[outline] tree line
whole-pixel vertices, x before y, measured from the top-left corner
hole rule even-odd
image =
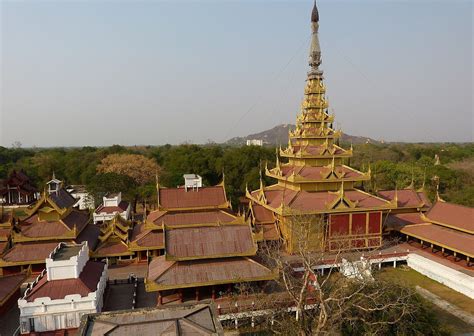
[[[0,179],[6,178],[13,169],[23,169],[40,191],[53,173],[67,184],[83,184],[97,197],[108,191],[121,191],[129,201],[153,203],[156,198],[156,182],[165,187],[173,187],[184,184],[182,174],[193,173],[201,175],[205,185],[214,185],[220,182],[225,174],[226,191],[232,203],[237,206],[240,197],[244,195],[246,184],[251,190],[259,187],[260,173],[268,162],[269,167],[274,166],[276,157],[276,147],[243,146],[239,147],[214,144],[201,145],[183,144],[184,145],[142,146],[125,147],[117,145],[106,147],[56,148],[10,148],[0,147]],[[437,187],[441,197],[445,200],[474,207],[474,144],[363,144],[354,146],[354,157],[345,163],[367,172],[370,166],[373,181],[360,186],[368,191],[408,187],[413,182],[415,188],[424,187],[430,198],[434,199]],[[267,185],[274,182],[262,174],[264,181]]]

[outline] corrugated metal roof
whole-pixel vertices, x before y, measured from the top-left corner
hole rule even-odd
[[[80,335],[99,336],[110,333],[117,336],[140,335],[176,335],[180,336],[217,335],[223,335],[223,330],[218,319],[214,307],[207,304],[197,304],[195,305],[175,305],[168,307],[137,309],[129,311],[113,312],[109,312],[89,315],[87,319],[81,324]]]
[[[170,229],[165,231],[165,246],[166,254],[170,257],[182,259],[193,258],[203,258],[219,256],[254,255],[256,251],[256,247],[253,240],[250,226],[246,225],[222,225],[224,226],[206,227],[199,227]]]
[[[159,188],[159,195],[160,205],[165,208],[188,208],[217,207],[226,203],[225,191],[223,186],[214,186],[210,187],[204,187],[194,190],[182,188]]]
[[[464,206],[445,202],[436,202],[430,210],[426,214],[427,218],[438,223],[447,225],[460,230],[466,231],[470,233],[474,233],[474,208]]]
[[[179,288],[191,287],[203,285],[220,284],[244,281],[262,280],[264,278],[269,279],[273,277],[273,273],[269,269],[255,261],[247,257],[243,257],[212,259],[170,262],[166,260],[164,255],[153,259],[149,265],[148,280],[153,281],[159,286]]]
[[[155,224],[160,226],[164,224],[168,226],[191,225],[195,224],[228,223],[235,221],[236,217],[224,211],[215,209],[217,210],[200,211],[186,212],[165,212],[161,211],[152,213],[147,217]]]
[[[21,262],[30,261],[45,260],[58,244],[58,242],[48,242],[46,243],[17,243],[9,250],[3,255],[2,259],[7,262]]]
[[[412,225],[408,225],[401,229],[401,232],[408,235],[413,236],[419,239],[449,248],[465,254],[471,257],[474,257],[474,235],[456,230],[433,224],[416,224]]]
[[[22,274],[9,275],[1,276],[0,279],[0,303],[6,298],[13,292],[18,289],[21,284],[25,281],[27,277],[25,273],[20,273]]]

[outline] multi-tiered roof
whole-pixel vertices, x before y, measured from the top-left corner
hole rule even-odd
[[[319,24],[319,13],[315,4],[312,14],[312,40],[309,60],[310,70],[307,76],[307,81],[300,113],[297,117],[296,128],[289,132],[289,142],[285,149],[280,148],[277,155],[276,166],[271,169],[266,168],[266,175],[278,180],[278,184],[249,193],[248,196],[271,210],[276,210],[281,213],[284,207],[302,212],[325,212],[336,207],[364,208],[381,207],[390,207],[390,202],[356,188],[361,182],[370,180],[371,176],[370,167],[367,172],[361,172],[345,164],[345,160],[353,156],[353,148],[345,149],[338,144],[342,131],[334,129],[334,115],[330,114],[328,110],[329,103],[326,94],[326,87],[323,80],[323,71],[319,68],[322,62],[318,36]],[[282,164],[280,157],[284,158],[288,161]]]
[[[339,145],[339,139],[342,133],[334,128],[334,116],[328,112],[329,103],[326,94],[323,72],[320,68],[322,61],[318,35],[319,25],[319,14],[315,3],[311,17],[312,37],[309,61],[310,69],[308,73],[301,110],[297,118],[295,131],[289,131],[289,142],[285,149],[280,148],[277,154],[276,167],[265,170],[266,175],[277,180],[276,184],[266,187],[262,183],[260,188],[252,192],[247,191],[247,196],[253,205],[258,205],[277,216],[281,231],[285,230],[283,222],[278,216],[286,216],[302,214],[310,215],[352,212],[370,212],[386,210],[396,207],[396,200],[387,200],[366,192],[361,188],[363,182],[371,179],[370,167],[365,173],[344,164],[353,154],[352,146],[348,150]]]

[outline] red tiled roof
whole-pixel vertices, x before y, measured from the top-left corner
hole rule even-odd
[[[99,256],[110,256],[119,255],[127,253],[132,254],[129,250],[127,245],[121,241],[107,241],[102,244],[101,243],[95,251],[94,250],[94,255]]]
[[[100,227],[96,225],[92,224],[89,224],[85,226],[85,227],[81,232],[76,239],[76,243],[80,244],[81,243],[85,241],[87,241],[89,249],[94,250],[98,242],[98,238],[100,233]]]
[[[148,220],[151,220],[155,225],[161,226],[163,223],[168,226],[172,226],[189,225],[198,224],[229,223],[235,221],[236,217],[224,211],[215,209],[217,210],[185,212],[176,212],[154,211],[148,216]]]
[[[8,244],[8,242],[6,241],[4,242],[0,242],[0,256],[2,255],[3,251],[7,248]]]
[[[406,225],[415,224],[425,223],[426,221],[423,220],[420,213],[403,213],[399,214],[389,214],[386,220],[386,223],[387,227],[392,228],[396,230],[399,230]]]
[[[271,211],[260,205],[252,203],[253,214],[255,219],[256,224],[257,223],[273,223],[275,220],[273,213]]]
[[[121,201],[118,206],[104,206],[103,204],[98,207],[95,212],[98,213],[106,213],[110,214],[111,213],[117,212],[121,213],[126,211],[129,205],[129,203],[125,201]]]
[[[276,209],[280,206],[282,199],[284,205],[294,210],[310,212],[311,211],[323,211],[327,209],[326,206],[337,199],[338,196],[334,193],[323,191],[316,192],[300,191],[295,191],[272,186],[264,190],[268,206]],[[343,193],[350,201],[357,202],[356,208],[376,208],[387,204],[387,201],[384,200],[356,189],[352,190],[347,190]],[[258,196],[259,191],[258,190],[251,193],[254,197]]]
[[[277,225],[273,223],[271,224],[257,224],[256,227],[259,230],[263,229],[263,232],[264,240],[278,240],[280,239],[280,235],[278,230],[276,226]]]
[[[438,224],[447,226],[474,234],[474,208],[464,206],[445,202],[436,202],[429,211],[425,214],[428,219]]]
[[[20,222],[20,227],[22,235],[33,238],[51,237],[54,238],[66,234],[76,226],[77,232],[81,232],[84,227],[86,226],[90,216],[85,212],[81,212],[74,209],[71,213],[60,221],[40,221],[37,214],[31,216]]]
[[[159,199],[161,207],[169,209],[190,208],[212,208],[225,205],[226,201],[225,191],[223,186],[214,186],[210,187],[204,187],[194,190],[189,189],[186,192],[185,188],[159,188]]]
[[[429,206],[430,203],[426,203],[427,199],[426,195],[422,192],[418,192],[412,189],[402,189],[400,190],[387,190],[379,191],[378,194],[383,198],[390,201],[394,199],[396,193],[398,200],[398,207],[411,208],[417,208],[425,206]]]
[[[45,276],[37,283],[26,297],[27,301],[31,302],[38,298],[49,297],[52,299],[63,299],[65,296],[73,294],[78,294],[85,298],[88,294],[97,290],[97,286],[105,266],[103,262],[88,261],[84,267],[78,279],[68,279],[47,281],[47,276]]]
[[[155,247],[159,246],[160,247],[164,247],[164,235],[162,231],[149,231],[142,237],[138,238],[136,242],[139,246],[146,247]]]
[[[3,255],[2,259],[7,262],[21,262],[36,261],[40,260],[43,262],[45,260],[58,244],[58,242],[48,242],[44,243],[17,243]]]
[[[158,285],[167,288],[180,288],[193,287],[203,285],[234,283],[242,281],[253,281],[273,278],[273,274],[269,269],[255,261],[247,257],[243,257],[214,259],[183,261],[166,261],[165,256],[161,256],[153,259],[150,263],[148,269],[148,280],[153,281]]]
[[[163,248],[164,246],[164,235],[162,230],[154,230],[146,229],[144,223],[139,223],[133,229],[131,241],[136,243],[138,246],[145,247],[150,247],[154,248],[158,247]]]
[[[7,240],[11,233],[11,228],[0,228],[0,241],[5,240]]]
[[[467,255],[474,258],[474,235],[466,233],[456,230],[433,224],[415,224],[413,225],[408,225],[401,229],[401,232],[410,236],[413,236],[419,239],[445,247]]]
[[[431,207],[432,205],[432,204],[428,197],[424,191],[418,191],[417,193],[419,198],[424,202],[426,206]]]
[[[194,258],[204,258],[241,255],[254,255],[256,252],[256,247],[253,241],[251,229],[248,225],[222,225],[224,226],[184,228],[165,230],[165,247],[167,256],[182,260]]]
[[[0,304],[19,288],[21,284],[25,281],[27,277],[25,273],[21,273],[23,274],[8,275],[2,276],[0,278]]]

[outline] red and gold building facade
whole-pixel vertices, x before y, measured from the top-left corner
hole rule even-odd
[[[222,293],[231,290],[235,284],[246,282],[261,283],[275,278],[275,273],[252,258],[257,254],[257,238],[249,221],[243,216],[233,214],[225,193],[224,182],[216,186],[188,189],[183,187],[177,188],[158,188],[158,209],[150,213],[134,242],[142,248],[147,248],[148,256],[151,256],[145,282],[146,290],[158,292],[158,305],[171,301],[198,300],[204,298],[216,299]],[[145,246],[147,236],[151,244]]]
[[[289,131],[289,142],[285,149],[280,148],[277,154],[276,167],[265,170],[266,175],[277,180],[276,184],[269,186],[262,186],[257,190],[245,193],[252,203],[251,207],[261,207],[274,217],[288,253],[295,253],[302,239],[306,239],[311,250],[343,250],[376,248],[382,245],[382,222],[383,214],[398,207],[396,198],[390,200],[366,192],[360,187],[363,182],[371,179],[370,167],[367,172],[358,171],[345,164],[353,154],[352,148],[346,149],[338,145],[342,132],[333,128],[334,116],[328,113],[329,105],[322,71],[319,67],[321,63],[321,53],[318,39],[319,15],[315,5],[312,15],[312,39],[309,63],[311,68],[308,74],[300,113],[297,118],[295,131]],[[307,228],[303,236],[299,229],[303,226]]]

